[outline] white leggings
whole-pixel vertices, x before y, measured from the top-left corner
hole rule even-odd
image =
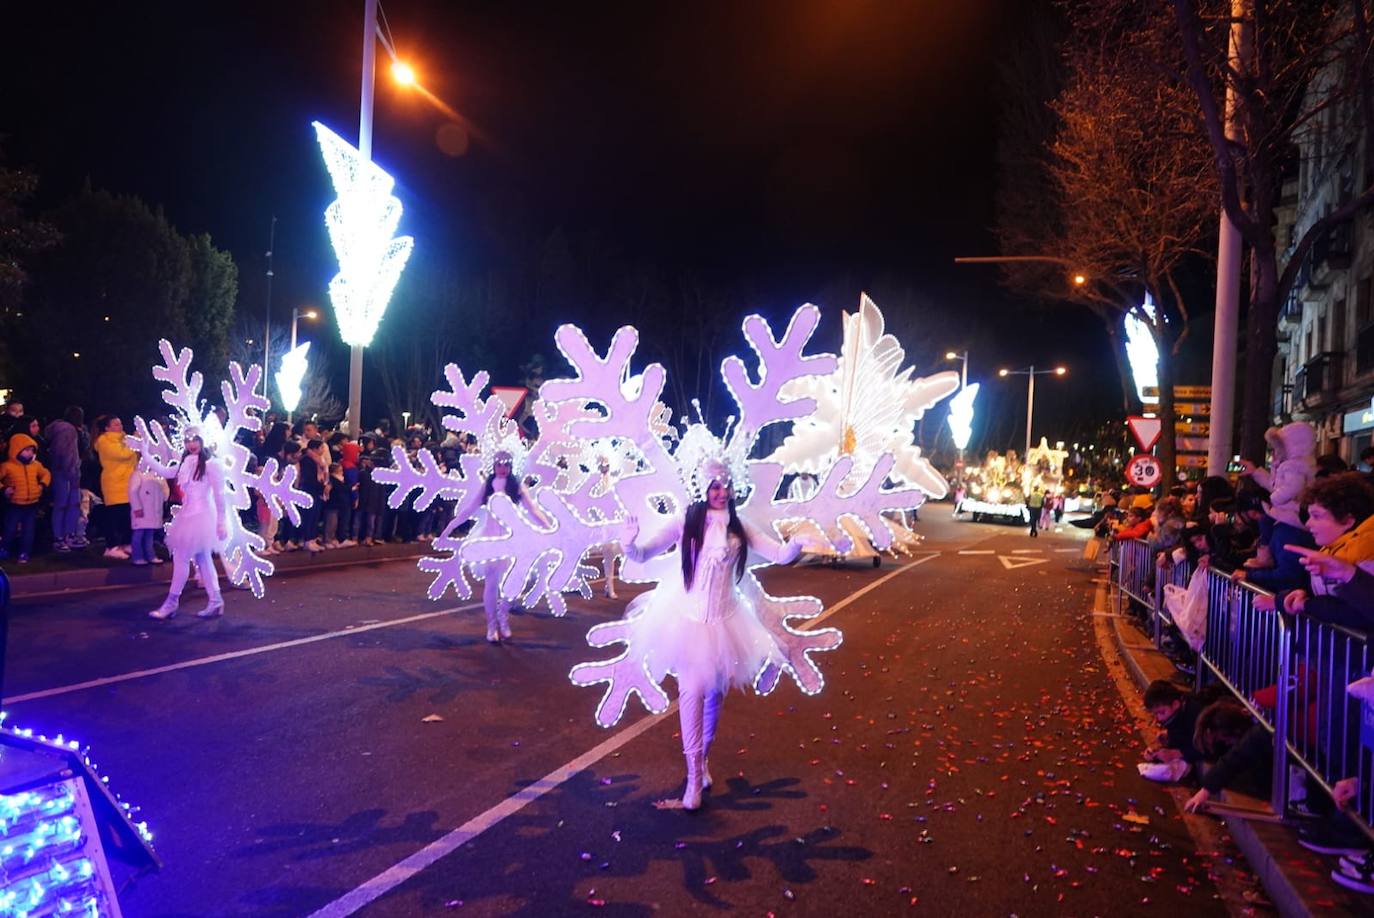
[[[484,581],[483,602],[487,625],[489,629],[497,627],[508,615],[511,603],[500,595],[500,577],[496,574],[489,574]]]
[[[678,697],[683,754],[690,759],[697,755],[708,757],[715,733],[724,694],[713,686],[699,686],[680,683]]]
[[[200,574],[200,579],[212,604],[222,601],[218,579],[218,574],[214,565],[213,553],[207,550],[188,556],[184,553],[173,553],[173,573],[168,598],[179,598],[189,577],[190,563],[194,560]]]

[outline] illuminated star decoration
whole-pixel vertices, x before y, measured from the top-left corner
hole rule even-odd
[[[966,449],[972,433],[972,423],[974,416],[974,404],[980,385],[975,383],[961,389],[950,401],[949,407],[948,422],[955,447],[960,450]]]
[[[302,383],[308,367],[307,353],[311,342],[303,342],[283,356],[280,369],[274,374],[283,406],[287,412],[294,412],[298,406],[302,393]]]
[[[319,144],[337,196],[324,213],[331,242],[339,262],[340,271],[330,282],[329,291],[343,341],[352,346],[366,346],[371,342],[414,245],[412,236],[395,237],[403,209],[399,200],[391,194],[394,182],[391,176],[320,122],[314,122]]]
[[[257,472],[249,472],[252,455],[248,447],[238,441],[240,433],[261,430],[261,413],[271,405],[258,390],[263,375],[261,367],[255,364],[245,373],[237,362],[229,363],[230,379],[221,383],[221,392],[227,419],[222,425],[212,409],[201,400],[202,373],[189,371],[194,354],[188,347],[177,352],[165,338],[158,343],[164,363],[153,368],[153,377],[167,385],[161,396],[174,413],[168,430],[157,420],[147,421],[141,416],[134,418],[135,433],[127,437],[127,445],[141,454],[141,465],[164,478],[176,478],[184,450],[184,440],[190,431],[197,432],[222,468],[227,492],[225,521],[228,537],[218,551],[232,583],[239,586],[247,585],[259,599],[264,595],[264,578],[274,572],[274,564],[260,554],[267,545],[261,536],[244,528],[239,511],[250,510],[254,491],[262,495],[273,518],[286,517],[299,526],[301,509],[311,506],[311,495],[295,488],[297,467],[289,465],[279,470],[276,458],[268,458]]]

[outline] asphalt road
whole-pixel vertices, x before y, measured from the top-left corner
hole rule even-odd
[[[884,914],[924,909],[939,914],[1208,915],[1228,911],[1210,876],[1220,853],[1199,850],[1169,796],[1134,773],[1141,742],[1093,637],[1091,574],[1074,569],[1079,540],[1051,534],[1032,542],[1021,529],[950,522],[947,505],[927,509],[920,562],[846,569],[805,567],[769,572],[773,593],[812,593],[841,608],[825,622],[844,629],[844,646],[818,657],[828,683],[822,695],[805,697],[788,680],[771,697],[728,696],[711,762],[717,785],[700,813],[654,809],[651,802],[681,793],[682,770],[676,715],[649,719],[635,706],[615,730],[599,730],[591,718],[600,690],[572,687],[566,676],[573,663],[598,658],[582,641],[590,625],[619,616],[625,600],[572,601],[568,617],[515,616],[513,644],[487,646],[479,609],[451,598],[436,605],[423,598],[427,579],[407,561],[275,579],[265,601],[234,591],[225,618],[206,623],[186,614],[164,625],[145,618],[162,596],[137,589],[16,603],[12,616],[5,706],[15,723],[81,738],[124,798],[142,806],[167,867],[128,888],[122,903],[131,916],[341,915],[351,894],[365,915],[476,914]]]

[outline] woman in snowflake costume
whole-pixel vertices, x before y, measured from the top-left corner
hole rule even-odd
[[[667,577],[653,590],[633,600],[627,612],[632,643],[643,648],[651,676],[659,680],[668,673],[676,676],[686,783],[681,805],[690,811],[700,807],[702,791],[712,785],[707,762],[724,693],[731,688],[750,688],[777,648],[771,636],[738,586],[746,571],[751,551],[775,564],[790,564],[800,553],[799,542],[779,543],[741,520],[736,512],[731,474],[725,462],[715,459],[704,462],[698,480],[706,483],[705,493],[692,495],[697,499],[652,537],[641,541],[636,517],[627,518],[622,541],[627,558],[644,563],[676,546],[680,562],[680,576]]]
[[[487,627],[486,638],[491,644],[512,638],[509,622],[511,602],[501,594],[502,566],[499,562],[493,561],[473,570],[484,577],[483,603]],[[510,448],[500,448],[494,453],[492,471],[487,475],[481,495],[483,511],[495,493],[505,493],[516,505],[521,505],[537,519],[541,516],[523,487],[514,467],[514,455]],[[484,511],[475,526],[477,539],[499,537],[503,530],[501,523]]]
[[[191,431],[185,436],[185,448],[177,473],[177,482],[183,499],[167,533],[166,542],[173,558],[173,575],[168,595],[161,605],[148,614],[154,619],[165,620],[175,616],[181,595],[189,576],[191,561],[195,562],[208,597],[207,606],[196,614],[205,619],[222,616],[224,607],[213,558],[228,537],[226,509],[226,487],[223,471],[197,431]]]

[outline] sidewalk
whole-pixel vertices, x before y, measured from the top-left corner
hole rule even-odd
[[[12,597],[16,599],[88,590],[138,587],[170,581],[172,564],[133,566],[129,561],[107,559],[92,548],[88,553],[57,554],[38,556],[31,565],[21,566],[11,559],[0,564],[10,579]],[[419,541],[333,549],[313,553],[301,551],[269,556],[276,568],[276,575],[318,571],[334,567],[420,557],[430,551],[432,543]]]
[[[1296,828],[1287,824],[1254,821],[1240,817],[1228,817],[1220,819],[1259,879],[1277,911],[1283,916],[1374,915],[1374,897],[1362,896],[1339,885],[1329,878],[1337,860],[1311,852],[1298,844]],[[1113,609],[1094,607],[1093,613],[1101,628],[1110,631],[1117,654],[1140,691],[1156,679],[1170,680],[1191,691],[1193,678],[1179,671],[1167,656],[1154,647],[1153,640],[1134,616],[1116,617]],[[1254,807],[1267,809],[1267,801],[1247,801]],[[1098,606],[1106,589],[1098,590]]]

